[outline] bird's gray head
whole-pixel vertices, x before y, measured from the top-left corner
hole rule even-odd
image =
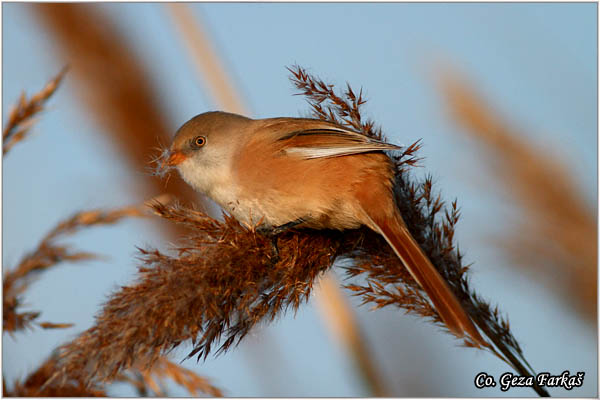
[[[231,173],[230,169],[233,156],[241,144],[241,140],[251,119],[235,114],[217,111],[200,114],[194,117],[180,127],[174,138],[164,162],[164,166],[176,167],[185,181],[197,190],[208,194],[212,188],[230,177]]]

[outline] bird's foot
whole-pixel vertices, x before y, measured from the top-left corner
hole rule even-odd
[[[279,235],[288,231],[294,227],[304,222],[305,221],[300,218],[298,219],[279,226],[274,227],[270,227],[262,226],[257,228],[257,232],[271,239],[272,254],[271,259],[272,263],[275,264],[279,262],[280,258],[278,246],[278,237]]]

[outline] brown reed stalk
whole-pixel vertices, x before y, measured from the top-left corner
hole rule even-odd
[[[387,395],[388,391],[369,350],[353,310],[343,299],[342,290],[334,274],[328,273],[323,278],[315,293],[315,301],[317,308],[321,310],[322,317],[326,326],[337,340],[343,344],[355,363],[359,372],[371,393],[377,397],[383,397]],[[197,69],[207,85],[220,110],[247,115],[247,109],[227,72],[227,68],[220,59],[216,50],[212,45],[208,34],[195,17],[189,5],[182,3],[170,3],[166,5],[172,16],[176,27],[188,48],[188,52],[192,57]]]
[[[393,305],[425,318],[447,331],[437,312],[429,302],[425,293],[409,274],[381,236],[365,228],[345,232],[305,230],[278,235],[279,257],[275,260],[270,239],[225,214],[223,223],[201,212],[179,206],[156,203],[153,208],[159,216],[189,228],[188,237],[168,254],[155,249],[140,249],[142,264],[137,282],[113,294],[97,317],[95,325],[73,341],[61,347],[61,360],[52,381],[62,381],[73,378],[91,383],[113,379],[123,369],[142,361],[150,366],[164,353],[184,342],[191,342],[193,347],[188,357],[206,358],[210,353],[221,354],[240,342],[256,324],[270,322],[287,310],[295,310],[308,299],[318,278],[333,265],[336,259],[350,259],[354,264],[346,268],[349,278],[363,276],[364,282],[345,285],[355,294],[378,307]],[[393,158],[396,166],[396,200],[410,230],[483,333],[495,346],[486,348],[506,361],[522,375],[534,375],[510,329],[508,322],[469,287],[467,270],[454,243],[454,229],[459,217],[456,202],[439,217],[443,209],[441,198],[434,195],[430,177],[422,182],[412,182],[407,169],[417,161],[418,144],[414,144]],[[291,69],[293,82],[312,103],[315,114],[327,117],[331,111],[341,121],[368,135],[380,138],[383,134],[369,121],[363,121],[359,109],[364,100],[348,87],[343,98],[335,94],[332,87],[309,75],[299,66]],[[474,347],[475,343],[468,338],[462,338],[464,346]],[[544,389],[536,386],[535,390],[542,395],[548,395]]]
[[[210,93],[221,110],[246,115],[247,111],[237,91],[234,87],[232,80],[228,75],[225,66],[218,56],[218,52],[212,45],[205,30],[198,24],[189,5],[182,3],[169,3],[165,5],[170,13],[181,36],[188,48],[188,52],[192,57],[195,64],[209,89]]]
[[[46,102],[55,92],[62,81],[67,71],[67,67],[64,67],[59,73],[44,86],[45,87],[28,99],[24,91],[22,93],[17,103],[10,112],[2,134],[3,144],[3,154],[5,154],[16,144],[25,138],[35,121],[35,116],[39,114],[44,108]]]
[[[590,320],[597,321],[597,214],[585,203],[583,193],[577,188],[567,166],[562,164],[557,157],[526,141],[526,135],[506,122],[457,72],[446,72],[439,86],[446,99],[452,117],[460,124],[466,128],[465,133],[482,145],[495,162],[489,172],[497,176],[489,180],[502,185],[521,208],[525,217],[519,219],[518,226],[502,239],[495,241],[505,252],[515,265],[528,269],[542,281],[551,285],[554,293],[561,294],[564,300]]]
[[[89,3],[39,3],[31,5],[31,9],[47,29],[63,57],[68,61],[73,78],[74,86],[92,118],[99,124],[116,151],[128,160],[134,171],[146,171],[156,147],[169,142],[176,128],[169,120],[160,101],[160,95],[154,87],[144,62],[137,57],[135,50],[117,28],[112,20],[99,10],[98,5]],[[138,176],[138,182],[142,183],[148,197],[165,192],[176,195],[181,200],[202,204],[197,195],[178,175],[166,182],[147,174]],[[175,235],[181,232],[173,231],[169,234]],[[175,229],[171,224],[165,229]]]
[[[329,271],[320,280],[315,295],[317,302],[318,308],[323,314],[322,319],[335,339],[342,343],[352,356],[354,362],[370,393],[375,397],[389,397],[388,391],[372,355],[365,343],[365,336],[361,330],[355,312],[345,297],[340,284],[333,273]]]

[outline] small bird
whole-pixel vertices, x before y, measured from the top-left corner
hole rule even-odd
[[[296,226],[305,228],[342,230],[358,228],[364,225],[382,235],[419,285],[426,291],[448,329],[460,338],[467,334],[479,345],[487,344],[449,287],[409,232],[394,200],[393,189],[394,168],[391,159],[383,152],[397,150],[401,147],[374,139],[332,123],[314,119],[292,118],[251,119],[239,115],[216,111],[197,115],[183,125],[177,132],[163,163],[163,168],[176,167],[183,179],[196,190],[208,196],[238,220],[250,224],[260,223],[269,230]]]

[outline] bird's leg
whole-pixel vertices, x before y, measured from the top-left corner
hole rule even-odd
[[[302,218],[299,218],[295,220],[279,226],[275,227],[272,228],[272,235],[278,235],[284,233],[301,224],[306,220]]]
[[[306,221],[301,218],[295,220],[276,227],[259,227],[257,230],[258,232],[271,239],[272,252],[273,256],[272,259],[273,263],[277,263],[280,259],[279,255],[278,244],[277,240],[279,235],[288,231],[294,227]]]

